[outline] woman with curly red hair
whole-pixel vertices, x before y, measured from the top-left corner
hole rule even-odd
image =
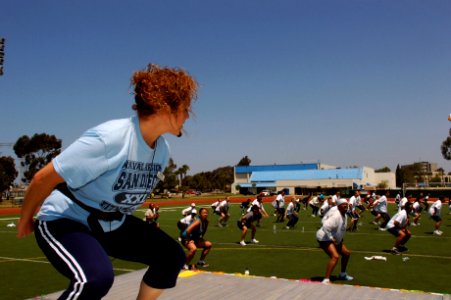
[[[197,83],[188,73],[181,69],[160,67],[151,63],[146,69],[135,72],[132,78],[135,96],[133,108],[137,113],[129,118],[108,121],[88,130],[78,139],[36,174],[30,183],[22,209],[17,236],[24,237],[34,231],[38,245],[55,268],[71,281],[59,299],[100,299],[106,295],[113,283],[114,278],[113,267],[108,256],[147,264],[149,268],[143,277],[137,299],[156,299],[164,289],[174,287],[178,274],[185,262],[185,253],[176,241],[157,227],[133,216],[133,212],[141,206],[160,180],[164,179],[163,172],[170,158],[169,146],[163,135],[168,133],[177,136],[182,136],[183,126],[191,111],[192,102],[196,99]],[[32,215],[39,208],[36,223]]]

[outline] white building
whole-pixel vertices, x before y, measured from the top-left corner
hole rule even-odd
[[[234,182],[232,185],[232,192],[246,193],[247,192],[258,193],[263,190],[277,191],[284,190],[289,194],[302,194],[307,190],[336,189],[374,189],[379,185],[385,185],[385,189],[396,189],[396,184],[395,173],[390,172],[386,173],[376,173],[373,168],[365,167],[342,168],[318,163],[313,163],[309,164],[275,165],[243,166],[236,166],[234,169]]]

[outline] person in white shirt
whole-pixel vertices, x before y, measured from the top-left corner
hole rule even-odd
[[[340,199],[341,195],[339,191],[338,191],[333,195],[332,196],[332,202],[335,206],[337,200]]]
[[[228,197],[225,199],[218,203],[220,204],[215,208],[215,214],[219,215],[218,225],[219,227],[223,227],[227,226],[227,222],[230,216],[229,211],[229,199]]]
[[[211,204],[211,207],[213,214],[216,214],[216,209],[219,205],[221,201],[219,200],[216,201]]]
[[[327,213],[334,205],[332,202],[332,198],[330,195],[323,203],[320,208],[318,214],[322,219]]]
[[[363,213],[366,209],[365,206],[364,206],[361,198],[361,194],[360,191],[355,191],[359,194],[357,195],[356,196],[356,208],[360,209],[359,210],[359,214],[361,217]]]
[[[321,201],[324,197],[322,194],[318,196],[311,197],[308,204],[312,209],[312,217],[316,217],[318,214],[320,208],[321,202]]]
[[[428,212],[430,216],[434,221],[435,222],[434,226],[435,230],[433,232],[434,235],[442,235],[442,233],[444,232],[440,231],[441,222],[442,224],[441,213],[442,201],[444,201],[445,196],[440,196],[438,200],[433,203],[429,208]]]
[[[403,251],[406,251],[407,249],[405,245],[411,236],[411,232],[406,228],[409,224],[409,214],[411,211],[411,203],[407,202],[404,206],[402,210],[395,214],[388,222],[386,227],[388,232],[396,237],[395,241],[394,246],[391,251],[395,254],[399,254]]]
[[[382,219],[384,220],[379,227],[379,230],[384,231],[386,230],[386,226],[388,222],[390,219],[390,217],[387,210],[387,204],[388,202],[387,197],[389,194],[388,190],[385,195],[380,196],[376,196],[378,197],[371,205],[372,209],[371,212],[375,217],[375,218],[372,223],[376,225],[379,225],[379,220]]]
[[[194,221],[197,214],[197,210],[196,209],[192,209],[189,215],[185,216],[177,222],[177,226],[181,233]]]
[[[237,221],[237,225],[241,232],[240,245],[242,246],[246,246],[245,238],[249,228],[250,230],[251,228],[251,243],[255,244],[259,243],[259,241],[255,239],[256,229],[256,225],[255,227],[254,223],[259,217],[259,213],[260,215],[259,209],[257,205],[253,205],[250,211],[248,212]]]
[[[421,217],[422,208],[420,202],[417,200],[415,200],[415,201],[412,205],[411,213],[414,217],[413,221],[411,225],[414,226],[418,226],[420,225],[419,221]],[[410,200],[412,196],[410,194],[408,197],[410,203]]]
[[[316,232],[316,237],[320,247],[330,258],[326,269],[326,273],[322,283],[330,283],[330,277],[341,255],[341,272],[338,277],[339,280],[353,280],[353,277],[349,276],[346,271],[350,256],[350,252],[343,242],[343,239],[345,234],[347,222],[346,217],[346,213],[348,209],[348,203],[346,199],[341,198],[341,199],[336,200],[336,206],[331,208],[323,218],[322,221],[322,227]]]
[[[297,211],[296,210],[296,202],[300,203],[299,202],[300,200],[293,197],[287,207],[285,213],[285,218],[288,219],[288,223],[286,225],[286,229],[290,229],[294,227],[298,221],[299,219],[299,215]]]
[[[276,222],[284,222],[285,208],[284,209],[285,203],[285,195],[284,190],[277,195],[277,196],[275,200],[276,205],[276,211],[277,217]]]
[[[395,203],[398,204],[399,204],[401,200],[401,195],[399,191],[396,195],[395,199]]]
[[[145,222],[154,226],[158,228],[160,227],[158,222],[159,214],[159,206],[157,206],[152,203],[150,203],[145,213],[144,220]]]
[[[196,206],[196,204],[194,203],[190,203],[192,204],[188,207],[182,210],[182,214],[183,216],[187,216],[190,215],[192,210],[195,210]]]
[[[400,212],[404,207],[407,202],[409,202],[409,199],[407,197],[403,197],[397,204],[398,204],[398,212]]]
[[[260,225],[260,221],[262,217],[266,218],[269,217],[269,216],[264,207],[262,202],[263,200],[263,195],[261,194],[259,194],[252,202],[249,208],[247,209],[247,213],[250,212],[251,212],[252,208],[254,205],[258,207],[259,209],[259,214],[257,218],[256,219],[256,226],[259,227]]]
[[[351,219],[351,221],[349,226],[347,229],[348,231],[352,231],[353,232],[357,230],[357,226],[359,218],[360,218],[359,214],[356,209],[357,207],[357,198],[359,195],[359,191],[355,191],[353,196],[349,199],[349,206],[347,214]]]

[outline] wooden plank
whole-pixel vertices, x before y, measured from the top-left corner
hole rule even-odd
[[[403,291],[380,288],[335,284],[324,284],[313,282],[301,282],[297,280],[280,279],[218,273],[185,271],[180,274],[176,287],[165,291],[159,299],[163,300],[184,299],[192,298],[198,300],[217,300],[224,299],[231,300],[254,299],[277,300],[288,299],[355,300],[372,300],[376,299],[393,300],[451,300],[450,295]],[[113,287],[104,299],[111,300],[135,299],[138,291],[140,282],[145,270],[140,270],[124,274],[116,277]],[[52,300],[57,298],[62,292],[58,292],[46,296],[45,299]]]

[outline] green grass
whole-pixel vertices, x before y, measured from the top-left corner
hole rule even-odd
[[[424,213],[419,227],[410,227],[414,237],[407,244],[409,251],[400,256],[395,256],[382,251],[393,247],[394,237],[388,233],[376,230],[374,225],[369,224],[373,217],[366,211],[357,233],[346,233],[345,242],[352,253],[347,272],[355,278],[351,283],[355,285],[370,286],[451,294],[449,283],[449,270],[451,270],[451,218],[445,205],[442,212],[443,220],[442,228],[444,235],[440,237],[432,236],[433,222]],[[328,258],[318,247],[315,237],[316,230],[319,226],[319,218],[310,217],[310,211],[301,211],[301,219],[294,230],[286,230],[282,223],[274,223],[274,217],[263,219],[256,236],[260,244],[243,247],[238,244],[240,232],[235,223],[241,214],[237,204],[231,207],[231,217],[228,228],[217,227],[217,216],[210,214],[210,224],[206,237],[213,242],[213,248],[206,260],[210,265],[207,271],[219,271],[229,273],[242,273],[247,267],[252,275],[265,276],[275,276],[280,278],[321,280],[324,274]],[[64,289],[67,285],[67,280],[54,270],[35,243],[33,235],[20,240],[15,237],[15,229],[6,226],[12,220],[4,220],[16,216],[1,216],[0,221],[1,246],[0,251],[0,274],[3,274],[0,284],[3,299],[23,299]],[[176,223],[180,216],[181,207],[164,207],[161,211],[160,223],[162,229],[174,237],[178,235]],[[117,274],[143,268],[143,265],[114,259],[113,263]],[[387,257],[387,261],[366,261],[364,256],[381,255]],[[339,264],[332,274],[337,275],[339,271]],[[138,216],[143,216],[144,211],[137,211]],[[403,262],[402,257],[409,257],[409,261]],[[267,210],[271,211],[270,205],[265,203]],[[200,256],[198,252],[193,262]],[[246,239],[250,240],[250,232]],[[276,232],[272,229],[276,225]],[[340,284],[345,282],[335,281]]]

